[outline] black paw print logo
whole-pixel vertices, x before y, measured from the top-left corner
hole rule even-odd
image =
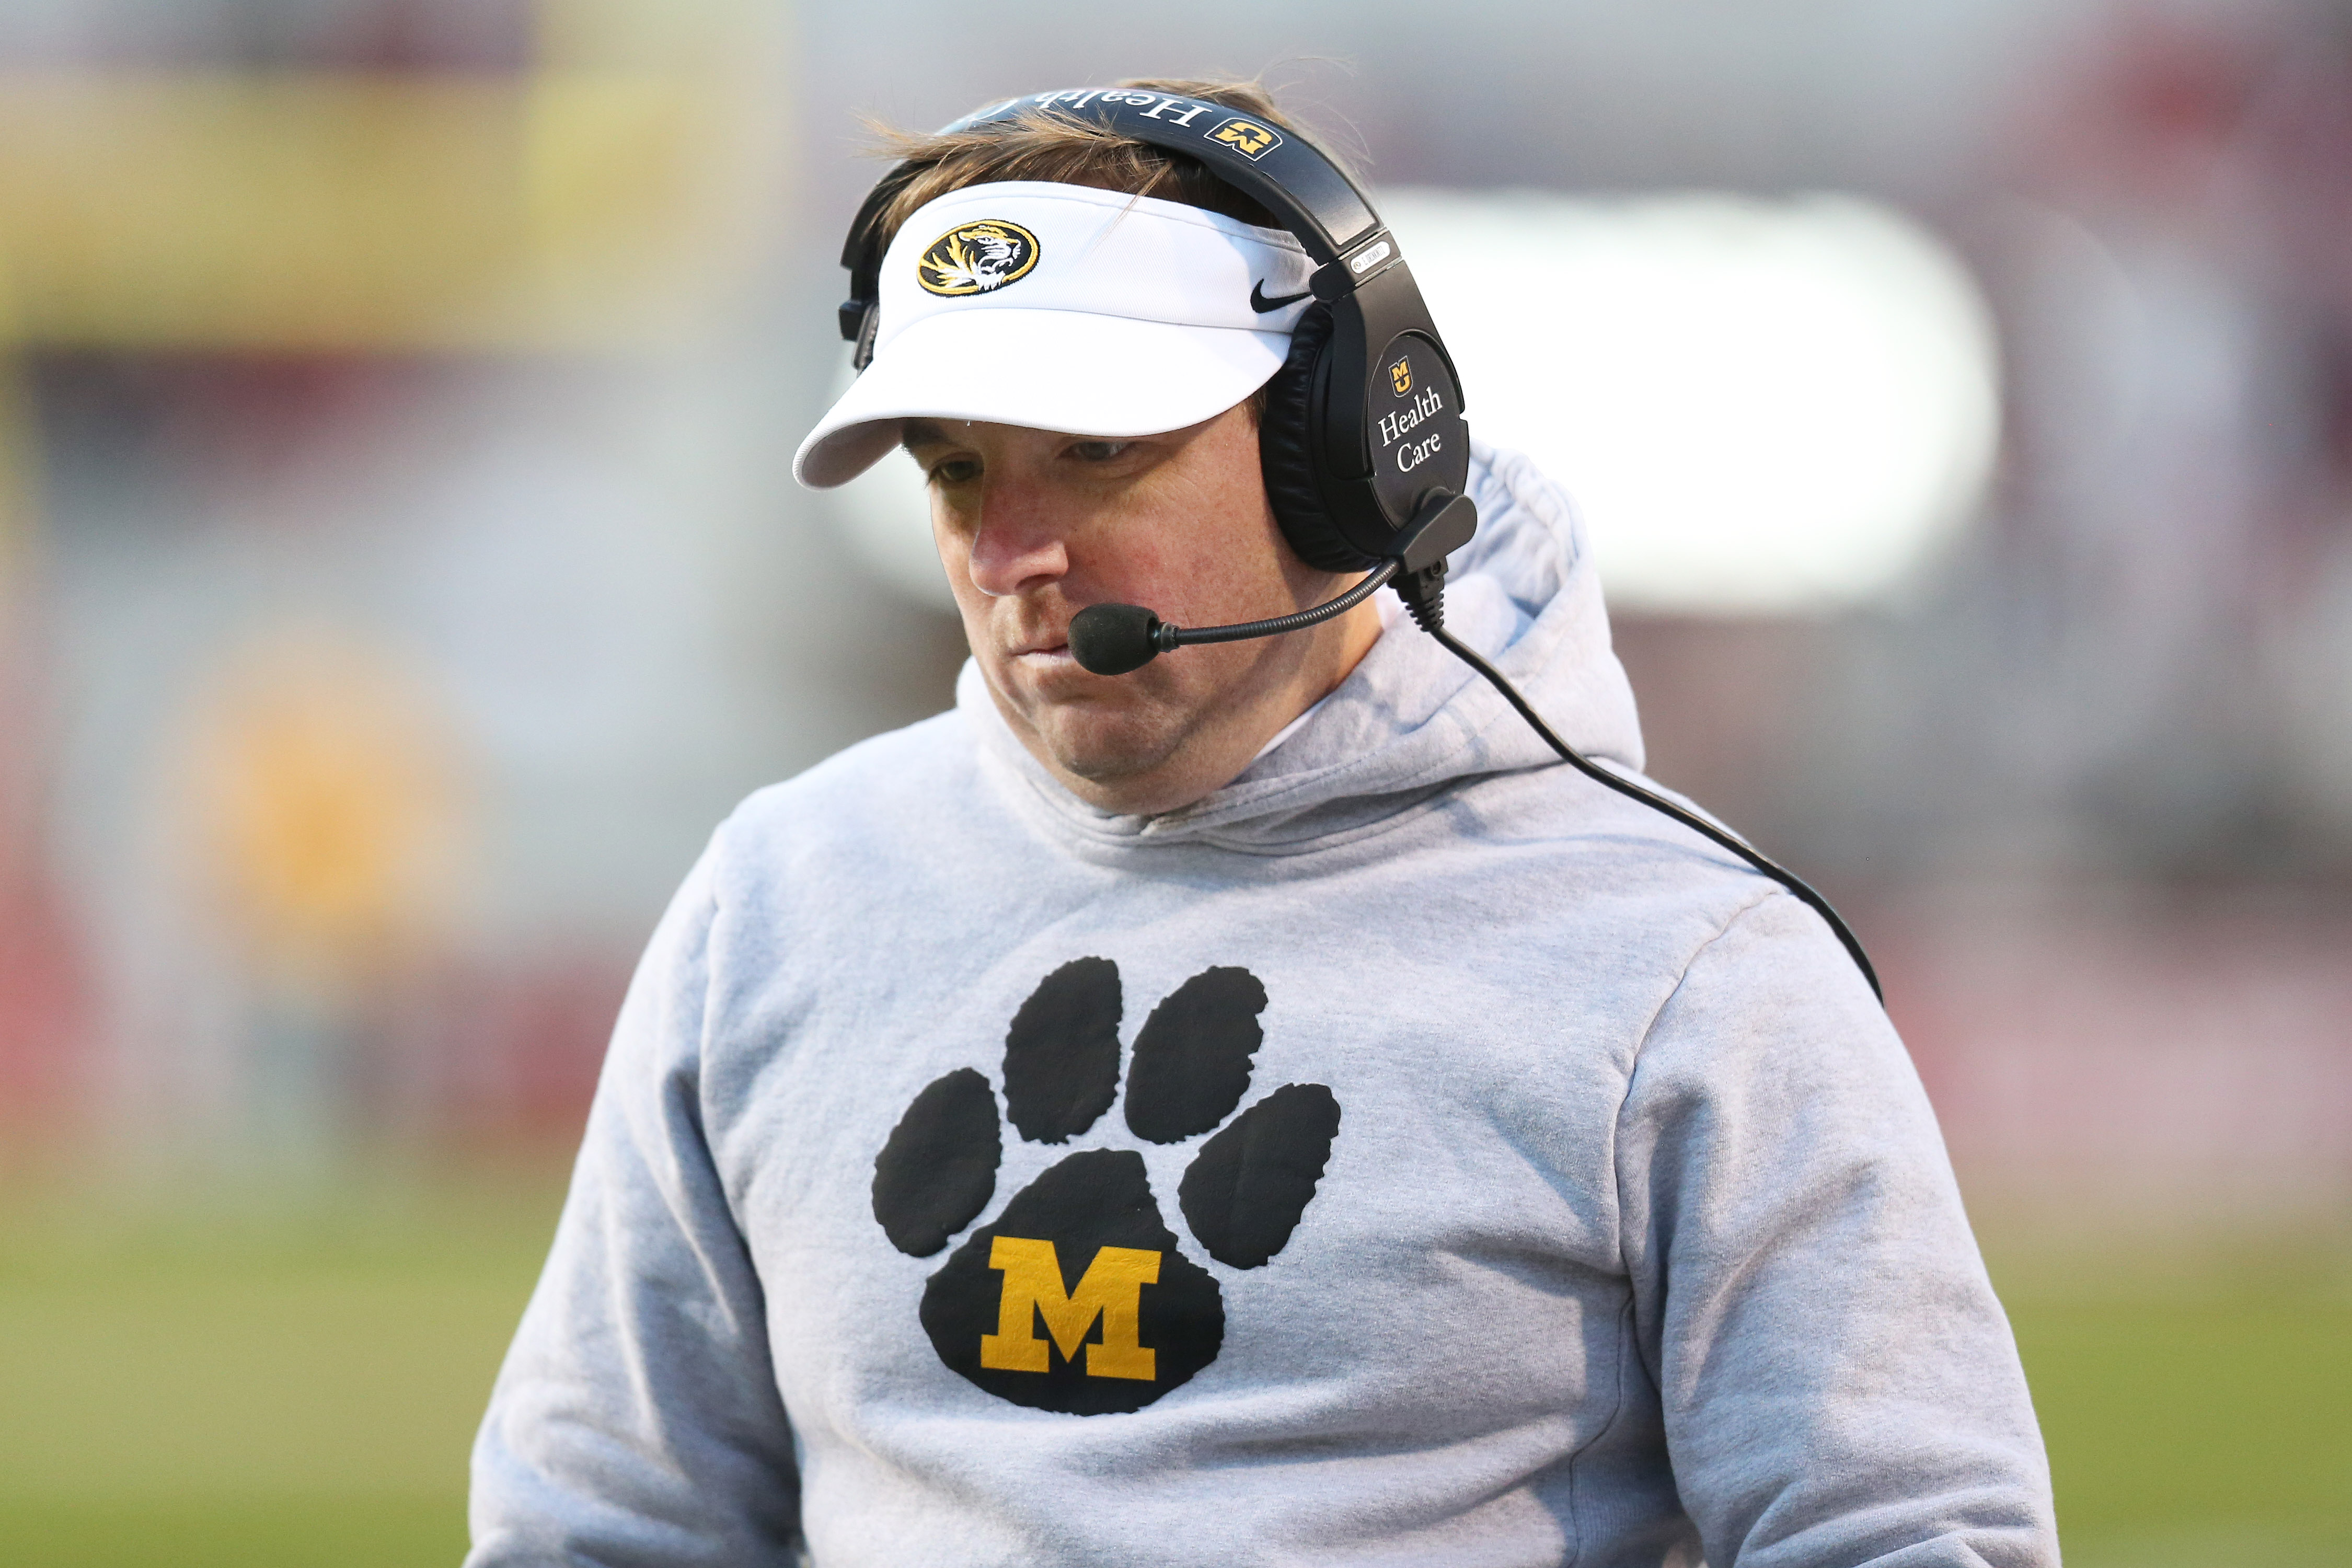
[[[973,1233],[928,1280],[919,1316],[944,1364],[990,1394],[1025,1406],[1084,1415],[1133,1411],[1155,1401],[1215,1360],[1223,1341],[1224,1310],[1217,1279],[1179,1250],[1150,1189],[1142,1156],[1130,1150],[1091,1149],[1069,1154],[1010,1199],[996,1223]],[[1178,1184],[1184,1225],[1208,1256],[1235,1269],[1261,1267],[1284,1248],[1318,1187],[1341,1117],[1332,1091],[1319,1084],[1286,1084],[1234,1116],[1248,1091],[1266,994],[1257,977],[1239,967],[1213,967],[1191,978],[1155,1007],[1136,1037],[1124,1095],[1126,1122],[1138,1138],[1165,1146],[1211,1132]],[[1088,1131],[1118,1095],[1122,994],[1116,964],[1092,956],[1067,963],[1044,979],[1013,1018],[1003,1059],[1005,1113],[1024,1141],[1053,1146]],[[934,1080],[915,1098],[876,1161],[873,1210],[893,1245],[914,1258],[936,1255],[991,1202],[1003,1146],[995,1094],[981,1071],[963,1068]]]

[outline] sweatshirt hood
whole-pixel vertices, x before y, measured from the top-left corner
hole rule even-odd
[[[1069,793],[1022,745],[998,711],[976,663],[967,660],[957,683],[957,708],[979,736],[982,768],[1026,819],[1071,847],[1105,853],[1155,845],[1196,844],[1259,854],[1297,853],[1365,834],[1457,781],[1554,764],[1558,758],[1486,680],[1406,620],[1390,626],[1354,670],[1290,734],[1226,785],[1188,806],[1151,816],[1099,811]],[[1474,442],[1468,489],[1481,518],[1476,538],[1454,557],[1445,599],[1447,628],[1495,664],[1565,740],[1585,754],[1638,773],[1644,760],[1632,690],[1612,648],[1601,592],[1574,503],[1523,455]]]

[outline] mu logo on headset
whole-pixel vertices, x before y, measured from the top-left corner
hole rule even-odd
[[[1414,384],[1409,357],[1402,357],[1389,367],[1392,385],[1396,395],[1402,397],[1410,394]]]
[[[1205,133],[1210,140],[1224,144],[1255,163],[1286,140],[1275,130],[1260,122],[1238,117],[1229,117]]]

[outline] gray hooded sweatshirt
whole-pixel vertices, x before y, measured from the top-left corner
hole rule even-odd
[[[1499,697],[1424,636],[1395,626],[1297,731],[1197,805],[1152,818],[1102,814],[1070,796],[1016,742],[968,666],[954,711],[862,744],[747,801],[720,829],[658,928],[620,1016],[551,1257],[500,1377],[474,1456],[473,1564],[643,1565],[1197,1564],[1633,1565],[2055,1564],[2047,1468],[2012,1342],[1973,1244],[1930,1109],[1897,1037],[1853,963],[1816,914],[1699,837],[1560,766]],[[1479,449],[1471,481],[1484,526],[1455,564],[1448,623],[1498,664],[1575,745],[1629,772],[1642,764],[1633,707],[1570,503],[1520,457]]]

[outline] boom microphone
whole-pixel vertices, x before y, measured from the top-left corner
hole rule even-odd
[[[1587,759],[1557,733],[1500,670],[1445,629],[1442,602],[1447,556],[1470,539],[1476,526],[1475,505],[1442,489],[1426,497],[1415,518],[1397,537],[1393,553],[1360,584],[1330,601],[1305,611],[1272,619],[1202,628],[1177,628],[1145,607],[1110,602],[1088,606],[1073,616],[1067,642],[1076,662],[1094,674],[1112,676],[1127,673],[1179,647],[1272,636],[1308,626],[1347,611],[1392,580],[1413,621],[1493,687],[1556,754],[1592,781],[1659,812],[1736,856],[1778,883],[1822,917],[1883,1003],[1883,987],[1860,941],[1824,898],[1798,877],[1718,825]]]
[[[1243,640],[1279,635],[1315,625],[1346,612],[1370,596],[1395,576],[1403,563],[1391,558],[1344,594],[1307,610],[1268,619],[1199,628],[1182,628],[1161,621],[1155,613],[1142,606],[1116,603],[1096,604],[1081,610],[1072,618],[1067,639],[1073,658],[1084,668],[1097,675],[1115,676],[1131,672],[1163,653],[1182,646]]]
[[[1299,630],[1347,612],[1391,582],[1426,582],[1433,591],[1442,582],[1446,557],[1471,540],[1477,525],[1476,507],[1467,498],[1435,487],[1423,496],[1412,520],[1394,535],[1388,556],[1361,581],[1334,598],[1304,611],[1268,619],[1199,628],[1182,628],[1162,622],[1154,612],[1139,605],[1108,603],[1087,606],[1073,616],[1067,644],[1076,663],[1093,674],[1114,676],[1128,673],[1178,647],[1252,639]]]

